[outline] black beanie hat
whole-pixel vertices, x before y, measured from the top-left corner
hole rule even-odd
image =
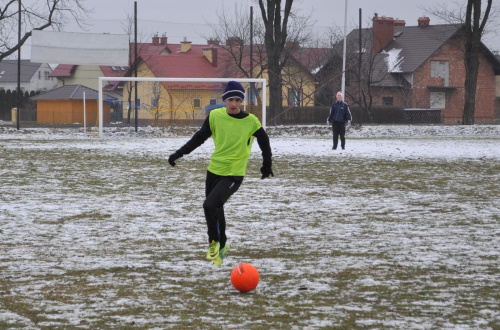
[[[245,96],[245,92],[242,85],[239,82],[235,81],[229,81],[226,86],[223,94],[222,95],[222,100],[226,102],[226,99],[236,97],[241,98],[239,99],[244,100]]]

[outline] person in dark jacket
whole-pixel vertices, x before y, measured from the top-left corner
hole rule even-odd
[[[345,127],[348,121],[352,120],[352,116],[347,103],[343,102],[342,93],[340,90],[336,95],[337,101],[332,104],[329,115],[327,119],[327,122],[332,124],[333,136],[333,150],[337,149],[339,135],[341,142],[341,147],[344,151],[345,147]]]
[[[240,83],[235,81],[229,81],[222,96],[226,106],[212,110],[202,126],[186,144],[169,156],[168,162],[174,167],[176,160],[190,153],[205,142],[208,138],[212,137],[215,147],[208,167],[205,188],[206,198],[203,205],[206,220],[209,246],[207,254],[207,260],[213,260],[215,266],[219,266],[222,262],[226,253],[229,249],[229,244],[226,244],[226,222],[224,212],[224,203],[239,189],[245,175],[253,141],[255,137],[262,152],[263,161],[261,169],[262,179],[274,176],[272,169],[272,154],[268,136],[258,119],[255,115],[243,112],[240,107],[245,95],[244,89]]]

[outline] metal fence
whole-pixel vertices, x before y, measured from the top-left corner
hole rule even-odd
[[[432,109],[412,108],[409,109],[404,109],[404,113],[405,123],[433,123],[437,124],[441,123],[441,109]]]
[[[404,124],[408,123],[415,124],[442,124],[441,109],[405,109],[393,107],[374,107],[370,109],[370,112],[364,111],[356,107],[350,108],[352,116],[352,124]],[[284,108],[282,114],[278,115],[268,115],[267,121],[269,125],[283,125],[306,124],[324,124],[329,114],[330,107],[324,106],[318,106],[314,107],[294,107]],[[267,113],[270,114],[269,108]]]
[[[352,124],[439,124],[443,122],[440,109],[406,109],[387,107],[372,108],[369,115],[365,111],[361,112],[359,108],[350,108],[353,117]],[[314,107],[297,107],[285,108],[281,115],[271,115],[268,107],[268,113],[267,124],[271,126],[276,125],[293,125],[324,124],[329,114],[330,108],[325,106],[318,106]],[[37,125],[37,113],[36,108],[21,108],[20,117],[21,123],[33,125]],[[173,124],[167,120],[141,119],[138,122],[139,126],[169,126]],[[112,118],[111,121],[116,125],[127,125],[134,124],[135,119],[132,113],[129,124],[126,113],[122,118]],[[189,126],[193,125],[198,126],[202,125],[203,119],[197,119],[183,123]],[[87,126],[95,126],[95,121],[88,119]],[[9,122],[12,118],[9,116],[5,116],[4,120]],[[81,124],[83,123],[69,122],[65,124]],[[56,126],[62,123],[52,123]],[[51,125],[51,123],[43,123],[46,125]]]

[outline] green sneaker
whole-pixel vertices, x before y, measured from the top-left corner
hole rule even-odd
[[[207,260],[213,260],[219,257],[219,255],[220,243],[216,241],[212,241],[209,246],[209,248],[207,254]]]
[[[226,245],[221,249],[219,253],[219,257],[214,260],[214,266],[218,267],[219,266],[223,263],[223,260],[227,252],[230,248],[230,245],[226,243]]]

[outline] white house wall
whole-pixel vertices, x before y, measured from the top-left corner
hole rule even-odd
[[[44,62],[40,67],[35,73],[33,77],[30,80],[30,86],[29,90],[41,91],[45,91],[50,90],[57,87],[57,80],[55,77],[48,77],[51,74],[52,70],[48,64]]]

